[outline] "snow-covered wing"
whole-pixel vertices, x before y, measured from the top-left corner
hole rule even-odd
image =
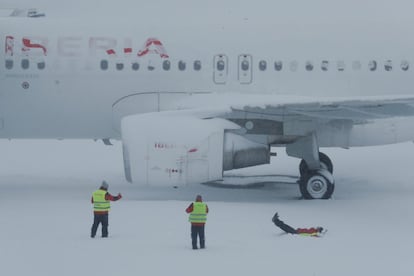
[[[297,97],[274,95],[252,95],[232,94],[222,95],[212,94],[187,98],[178,104],[175,109],[185,110],[200,118],[207,118],[218,117],[226,119],[235,123],[241,127],[240,133],[264,144],[290,144],[300,137],[307,136],[315,132],[318,136],[319,146],[342,147],[361,146],[387,144],[414,140],[414,97],[395,96],[340,98],[326,98]]]
[[[401,99],[370,99],[348,100],[344,100],[312,102],[293,103],[273,104],[267,104],[264,106],[255,106],[247,105],[241,108],[237,107],[232,110],[237,111],[241,111],[254,116],[260,115],[266,117],[273,118],[276,116],[283,116],[282,121],[291,116],[300,116],[307,119],[324,120],[350,120],[358,122],[369,119],[382,119],[394,117],[401,117],[414,116],[414,98],[403,98]]]
[[[247,116],[255,117],[260,116],[261,118],[276,119],[283,121],[290,116],[300,116],[308,118],[329,120],[342,119],[353,120],[378,119],[394,117],[401,117],[414,116],[414,97],[396,96],[358,97],[348,98],[334,97],[310,97],[294,96],[272,95],[253,95],[233,94],[229,93],[224,95],[216,94],[205,94],[188,97],[179,102],[175,102],[172,109],[191,110],[189,113],[200,114],[219,114],[226,113],[226,117],[230,118],[235,114],[242,112]]]

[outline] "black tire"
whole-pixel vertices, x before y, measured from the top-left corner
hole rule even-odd
[[[301,194],[304,199],[327,199],[331,198],[332,194],[333,194],[335,185],[334,184],[333,177],[331,181],[327,175],[328,171],[323,172],[323,168],[322,170],[312,171],[308,172],[306,175],[302,176],[299,182],[299,186]]]
[[[332,162],[329,157],[325,154],[321,152],[319,152],[319,158],[321,165],[323,169],[327,169],[332,175],[333,172],[333,166]],[[299,171],[301,176],[303,176],[307,174],[309,170],[308,166],[305,161],[306,160],[302,159],[299,165]]]

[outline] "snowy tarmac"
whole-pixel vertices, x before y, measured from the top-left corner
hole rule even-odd
[[[212,185],[199,185],[188,187],[141,187],[127,183],[123,176],[121,147],[120,143],[107,147],[98,142],[84,141],[29,141],[0,141],[2,152],[0,159],[0,259],[2,275],[62,276],[67,275],[253,275],[413,275],[413,247],[414,173],[412,159],[414,152],[414,143],[346,150],[340,149],[322,149],[333,160],[336,183],[334,195],[330,200],[300,200],[296,182],[298,160],[286,157],[283,149],[277,149],[278,155],[271,165],[229,172],[225,184],[236,184],[232,187],[217,188]],[[92,218],[91,194],[99,185],[103,178],[110,183],[109,191],[114,194],[121,192],[125,198],[112,204],[108,239],[89,237]],[[198,193],[202,194],[210,209],[206,230],[206,250],[192,251],[190,239],[190,227],[185,209]],[[303,237],[284,234],[272,224],[271,218],[276,210],[285,222],[295,227],[322,226],[330,231],[322,238]],[[248,188],[237,186],[247,184]]]

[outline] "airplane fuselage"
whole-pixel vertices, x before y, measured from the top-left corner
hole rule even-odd
[[[390,32],[383,36],[363,29],[349,33],[345,28],[340,34],[325,32],[308,33],[297,29],[289,31],[269,25],[227,25],[161,26],[125,25],[95,24],[82,28],[69,22],[51,21],[46,19],[9,18],[1,19],[0,46],[0,138],[120,138],[119,125],[121,117],[129,113],[143,113],[180,108],[170,102],[190,95],[209,93],[225,94],[231,92],[250,95],[269,94],[314,97],[354,97],[391,95],[412,96],[414,83],[414,60],[410,51],[414,45],[413,41]]]

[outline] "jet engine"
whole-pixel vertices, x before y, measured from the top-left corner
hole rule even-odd
[[[240,128],[235,124],[223,119],[201,119],[190,116],[184,116],[168,115],[164,113],[152,113],[150,114],[134,115],[128,116],[122,119],[121,127],[122,135],[125,173],[127,180],[134,183],[149,185],[178,186],[208,182],[222,179],[222,171],[268,163],[270,159],[270,151],[268,146],[251,141],[240,135],[230,132]]]

